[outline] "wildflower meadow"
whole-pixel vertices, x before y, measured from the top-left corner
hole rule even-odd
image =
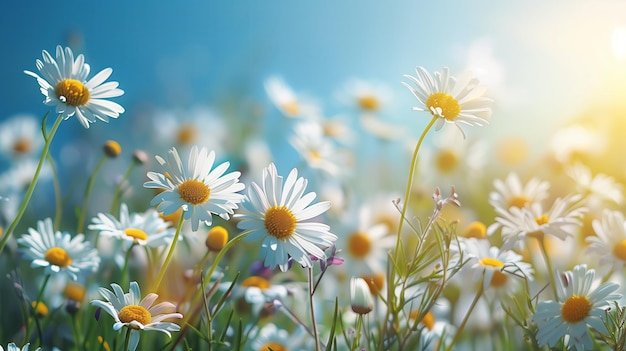
[[[199,51],[184,56],[183,66],[169,63],[166,59],[157,65],[172,92],[167,99],[137,92],[150,91],[149,79],[119,69],[105,58],[122,63],[134,44],[99,57],[98,41],[81,38],[78,30],[34,50],[15,45],[10,52],[33,57],[22,63],[13,87],[2,99],[28,99],[29,110],[0,116],[0,350],[623,350],[626,344],[626,162],[621,96],[626,91],[626,16],[622,25],[596,31],[605,34],[587,63],[615,69],[604,76],[589,68],[602,98],[587,97],[584,105],[560,91],[560,100],[547,88],[555,78],[581,90],[563,71],[522,73],[536,78],[515,91],[517,75],[500,74],[506,64],[495,63],[488,40],[480,39],[470,52],[478,52],[482,68],[445,61],[450,55],[407,50],[410,66],[394,67],[401,74],[371,80],[365,75],[334,81],[332,94],[312,94],[302,82],[281,71],[244,78],[246,89],[236,75],[214,79],[233,80],[233,85],[220,85],[210,99],[192,99],[192,91],[173,78],[183,67],[211,63]],[[578,0],[563,12],[564,24],[580,17],[605,19],[602,23],[618,23],[623,6],[587,8]],[[446,40],[445,27],[406,34],[406,46],[438,31]],[[503,125],[525,126],[516,132],[502,133]],[[288,41],[288,28],[274,35]],[[371,48],[383,62],[392,58]],[[529,117],[525,125],[510,115]],[[314,70],[307,73],[307,81],[317,79]],[[216,51],[230,47],[219,40]]]

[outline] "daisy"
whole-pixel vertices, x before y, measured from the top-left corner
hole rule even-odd
[[[463,268],[473,276],[476,282],[482,280],[484,291],[492,290],[500,294],[511,294],[516,292],[519,287],[520,279],[527,279],[532,280],[533,269],[530,264],[522,261],[522,256],[510,250],[502,250],[495,246],[491,246],[488,240],[480,239],[469,239],[461,238],[461,249],[464,253],[464,257],[468,258],[468,262]]]
[[[99,266],[100,258],[97,251],[88,242],[84,242],[84,234],[78,234],[73,237],[68,233],[58,231],[54,232],[51,218],[46,218],[45,220],[37,222],[37,229],[29,228],[29,234],[25,234],[18,239],[18,243],[24,246],[22,251],[27,258],[32,260],[31,267],[45,267],[45,274],[50,274],[63,273],[73,280],[77,280],[77,274],[84,271],[88,271],[95,272]]]
[[[302,345],[305,336],[302,328],[299,328],[291,334],[287,330],[279,329],[274,323],[269,323],[261,328],[255,327],[255,329],[252,333],[253,336],[248,339],[252,341],[246,350],[263,351],[280,351],[287,350],[291,351],[306,350],[307,348]]]
[[[503,249],[508,249],[519,243],[526,236],[540,237],[545,234],[555,236],[562,240],[572,236],[577,232],[581,225],[581,218],[587,208],[577,206],[581,196],[575,195],[563,198],[559,198],[555,200],[551,208],[546,212],[540,203],[535,203],[524,208],[512,207],[506,211],[496,208],[498,215],[495,220],[497,224],[491,228],[490,233],[493,233],[493,228],[498,227],[502,228]]]
[[[552,348],[563,336],[568,336],[565,340],[567,347],[578,350],[593,349],[594,343],[589,328],[606,333],[606,329],[602,320],[605,315],[605,311],[610,308],[610,302],[620,299],[621,295],[616,292],[619,288],[618,284],[611,282],[604,283],[592,290],[595,273],[594,269],[588,269],[585,264],[575,266],[573,271],[568,271],[563,274],[562,279],[557,280],[558,301],[540,301],[532,318],[537,324],[538,330],[536,337],[540,347],[547,344]]]
[[[265,305],[269,303],[274,303],[274,300],[283,301],[287,298],[288,292],[286,285],[274,284],[269,280],[261,276],[252,275],[248,277],[235,286],[232,292],[232,298],[235,300],[245,301],[245,306],[250,306],[253,314],[258,316]],[[238,304],[239,308],[244,306]],[[230,287],[230,282],[227,286]]]
[[[284,116],[292,118],[317,118],[319,115],[319,107],[309,99],[303,96],[297,96],[290,86],[281,78],[273,76],[266,80],[264,84],[266,93],[271,101],[281,112]]]
[[[523,208],[527,205],[531,205],[535,203],[539,203],[548,197],[548,190],[550,186],[549,182],[534,178],[523,184],[517,173],[513,172],[508,174],[504,180],[498,179],[494,180],[493,185],[496,191],[492,191],[489,196],[489,202],[494,208],[507,211],[511,207]]]
[[[22,348],[18,347],[15,343],[9,343],[7,346],[7,351],[29,351],[30,343],[25,344]],[[33,351],[38,351],[42,349],[39,346],[38,348]],[[0,351],[4,351],[4,349],[1,345],[0,347]]]
[[[576,182],[577,192],[586,196],[587,202],[591,205],[600,205],[604,202],[610,202],[619,205],[623,204],[624,196],[622,190],[622,186],[616,182],[614,178],[603,174],[592,175],[591,170],[582,164],[578,163],[566,169],[567,174]]]
[[[117,88],[119,84],[115,82],[103,83],[112,74],[112,68],[107,68],[101,71],[88,81],[87,77],[90,72],[90,66],[86,63],[82,54],[78,55],[75,61],[73,51],[68,47],[64,49],[60,46],[56,47],[56,60],[44,49],[42,53],[43,61],[36,59],[36,65],[40,75],[30,71],[23,72],[37,79],[42,93],[46,98],[44,103],[49,106],[56,106],[56,113],[61,114],[65,120],[76,114],[79,121],[85,128],[89,128],[89,123],[93,123],[98,119],[105,122],[109,122],[109,117],[116,118],[125,111],[123,107],[106,99],[123,95],[123,90]]]
[[[120,211],[119,220],[107,213],[100,213],[94,218],[88,228],[99,231],[101,235],[124,241],[125,250],[134,244],[156,248],[169,243],[174,235],[174,229],[169,227],[169,223],[164,221],[155,209],[150,209],[143,214],[135,213],[130,214],[127,206],[124,202],[120,207]]]
[[[5,155],[10,159],[19,159],[37,154],[41,149],[43,145],[43,140],[39,134],[41,129],[40,125],[35,117],[31,115],[16,115],[7,120],[0,125],[0,153]]]
[[[592,225],[597,236],[588,236],[585,241],[590,244],[586,251],[596,255],[600,258],[599,262],[601,266],[610,265],[613,270],[618,271],[622,269],[626,263],[626,221],[623,214],[618,211],[604,210],[601,220],[594,220]]]
[[[562,164],[569,164],[581,161],[585,161],[599,157],[605,153],[608,147],[607,137],[602,131],[595,127],[575,124],[556,131],[553,136],[550,144],[550,148],[555,159]]]
[[[367,113],[375,113],[381,110],[390,102],[392,94],[389,87],[381,83],[367,81],[355,78],[346,82],[341,92],[337,93],[338,99],[348,105],[354,106],[360,110]]]
[[[458,81],[449,74],[448,68],[443,68],[442,72],[435,72],[434,77],[422,67],[416,67],[417,78],[406,74],[405,77],[415,84],[415,87],[402,82],[413,94],[422,106],[412,108],[417,111],[427,111],[438,118],[435,128],[437,130],[441,129],[445,123],[454,123],[462,133],[461,124],[472,126],[481,126],[487,124],[492,112],[491,108],[493,101],[483,96],[486,89],[478,85],[479,81],[469,75],[465,75]]]
[[[341,152],[335,146],[332,140],[324,135],[322,125],[316,121],[306,120],[295,125],[294,129],[295,134],[289,138],[289,142],[296,150],[309,167],[325,172],[332,176],[336,176],[341,173],[347,162],[341,159]]]
[[[106,301],[98,300],[92,300],[91,304],[101,308],[114,318],[115,322],[113,326],[113,330],[120,331],[123,327],[130,328],[130,337],[129,350],[134,351],[137,347],[140,337],[140,332],[144,330],[148,331],[150,330],[163,332],[171,338],[171,331],[180,331],[180,326],[171,322],[164,322],[164,320],[174,318],[183,318],[183,315],[179,313],[163,313],[169,310],[175,310],[175,305],[169,302],[162,302],[154,305],[154,302],[158,299],[158,295],[153,293],[148,294],[142,300],[139,285],[134,281],[130,283],[130,288],[128,293],[124,293],[121,287],[116,283],[111,284],[113,291],[103,288],[99,288],[99,293],[103,296]]]
[[[152,180],[144,183],[144,187],[161,189],[165,189],[153,198],[150,204],[154,206],[158,204],[158,211],[167,216],[182,208],[184,219],[191,221],[192,231],[197,231],[200,222],[204,222],[209,227],[212,223],[212,214],[218,215],[227,221],[244,197],[238,192],[244,189],[244,185],[239,182],[240,172],[225,173],[229,166],[230,162],[224,162],[214,169],[215,153],[204,148],[192,146],[186,168],[183,164],[176,148],[170,148],[167,160],[157,155],[156,159],[165,170],[165,173],[148,172],[147,176]]]
[[[325,259],[324,249],[332,246],[337,236],[329,232],[330,227],[323,223],[308,221],[327,211],[330,207],[330,202],[321,202],[311,205],[316,196],[314,192],[305,193],[307,180],[298,176],[295,167],[290,173],[283,185],[283,177],[278,175],[275,165],[271,163],[263,172],[262,187],[253,182],[248,191],[248,200],[243,205],[247,213],[235,215],[241,220],[238,224],[238,228],[251,232],[245,240],[256,240],[262,238],[261,255],[264,259],[264,264],[272,269],[279,266],[282,271],[288,271],[290,257],[304,267],[312,267],[311,256],[321,259]]]

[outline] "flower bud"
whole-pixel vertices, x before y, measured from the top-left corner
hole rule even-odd
[[[220,226],[215,226],[210,229],[206,240],[206,244],[207,248],[211,251],[220,251],[226,244],[228,240],[228,231],[224,227]]]
[[[115,141],[111,140],[107,140],[109,141],[106,141],[103,147],[104,152],[108,157],[113,158],[118,157],[121,153],[122,150],[120,144]]]
[[[364,279],[360,278],[352,277],[350,283],[350,291],[351,307],[354,312],[361,315],[367,314],[373,310],[373,301],[371,293],[368,285]]]

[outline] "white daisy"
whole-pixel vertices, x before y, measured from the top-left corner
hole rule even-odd
[[[183,165],[177,150],[173,148],[169,149],[167,161],[158,155],[156,159],[165,170],[165,173],[148,172],[147,176],[152,180],[144,183],[144,187],[162,189],[166,190],[154,196],[150,204],[153,206],[158,204],[158,211],[167,216],[182,208],[184,219],[191,221],[192,231],[197,231],[200,222],[204,222],[209,227],[212,223],[212,214],[218,215],[222,218],[227,220],[245,196],[236,193],[244,189],[244,184],[239,183],[240,172],[225,173],[231,163],[225,162],[213,169],[215,158],[215,153],[204,148],[192,146],[187,165]]]
[[[577,192],[583,194],[586,198],[587,202],[590,206],[597,205],[599,206],[606,202],[610,202],[619,205],[623,203],[624,197],[622,189],[622,185],[617,183],[614,178],[604,174],[597,174],[594,176],[589,168],[580,163],[577,163],[572,166],[567,168],[566,173],[576,182]]]
[[[264,84],[266,93],[272,102],[286,117],[295,118],[317,118],[319,115],[319,108],[311,99],[304,96],[298,96],[286,82],[281,77],[272,76],[266,80]]]
[[[174,235],[174,228],[169,227],[169,223],[164,221],[155,209],[149,209],[144,214],[136,213],[129,214],[127,204],[121,203],[120,210],[119,220],[110,214],[106,213],[100,213],[92,219],[92,224],[89,225],[89,229],[99,231],[102,236],[111,237],[124,241],[125,250],[134,244],[156,248],[168,244]]]
[[[595,273],[593,269],[587,269],[586,265],[576,265],[572,271],[568,271],[563,274],[562,279],[557,280],[558,301],[541,301],[537,306],[536,311],[532,318],[537,324],[538,330],[536,337],[540,346],[548,344],[551,348],[565,336],[569,336],[565,340],[568,348],[574,348],[578,350],[593,349],[594,345],[589,327],[606,334],[606,329],[602,320],[605,316],[605,312],[610,306],[610,302],[620,299],[621,295],[615,292],[620,288],[618,284],[611,282],[605,283],[592,290]]]
[[[325,260],[325,254],[323,250],[331,246],[338,237],[329,232],[330,227],[323,223],[308,221],[327,211],[330,207],[330,202],[321,202],[311,205],[316,196],[314,192],[305,193],[307,180],[298,176],[295,167],[290,173],[283,185],[283,177],[278,175],[275,165],[271,163],[263,172],[262,187],[253,182],[248,191],[248,200],[242,204],[247,213],[235,215],[241,220],[238,224],[238,228],[251,232],[245,240],[256,240],[262,238],[261,252],[265,265],[273,269],[278,265],[282,271],[287,271],[289,267],[289,258],[293,259],[304,267],[312,267],[310,255]]]
[[[332,176],[337,176],[343,171],[347,162],[341,159],[341,151],[337,149],[332,140],[324,135],[321,124],[312,120],[306,120],[295,125],[294,130],[295,134],[290,137],[289,141],[309,167],[320,170],[327,173]]]
[[[581,196],[576,195],[563,198],[557,198],[551,207],[546,213],[540,203],[535,203],[524,208],[512,207],[506,211],[496,208],[498,215],[495,220],[502,229],[501,233],[503,241],[502,248],[508,249],[519,243],[528,235],[533,236],[552,235],[562,240],[575,234],[580,229],[582,216],[587,208],[577,206]]]
[[[578,124],[575,124],[558,130],[554,134],[550,144],[550,148],[556,160],[563,164],[568,164],[585,160],[601,156],[605,152],[608,147],[608,139],[604,133],[597,128]]]
[[[434,77],[421,66],[416,68],[417,77],[405,75],[415,86],[402,82],[413,94],[423,106],[412,108],[417,111],[426,111],[438,118],[435,128],[437,130],[441,129],[445,123],[454,123],[464,135],[460,124],[481,126],[487,124],[492,112],[491,108],[493,101],[483,96],[486,90],[484,87],[478,85],[479,81],[467,74],[457,81],[454,77],[450,76],[448,68],[443,68],[442,72],[435,72]]]
[[[623,214],[618,211],[604,210],[601,221],[595,219],[592,225],[597,236],[589,236],[585,238],[586,242],[590,244],[585,251],[597,255],[601,266],[610,265],[612,269],[618,271],[622,269],[626,263],[626,221]]]
[[[522,256],[510,250],[502,250],[495,246],[491,246],[488,240],[471,238],[469,239],[461,238],[461,249],[468,260],[467,264],[462,267],[466,270],[471,273],[476,281],[482,280],[483,288],[486,292],[491,290],[496,291],[498,295],[515,293],[519,287],[522,279],[532,280],[533,269],[530,264],[522,261]]]
[[[279,329],[274,323],[268,323],[260,329],[257,327],[252,331],[249,346],[245,348],[245,350],[264,351],[293,351],[306,350],[307,348],[302,345],[305,337],[303,330],[300,327],[290,334],[287,330]]]
[[[64,273],[72,279],[76,281],[78,273],[86,271],[95,272],[99,266],[100,258],[97,251],[87,242],[84,242],[84,234],[78,234],[73,237],[68,233],[63,233],[59,231],[54,231],[51,218],[46,218],[45,220],[37,222],[37,229],[29,228],[29,234],[25,234],[18,239],[18,243],[24,246],[22,251],[27,258],[32,260],[31,267],[45,267],[45,274]]]
[[[137,347],[140,337],[140,331],[159,331],[164,333],[171,337],[171,331],[180,331],[180,326],[171,322],[164,322],[164,320],[174,318],[183,318],[183,315],[179,313],[163,313],[169,310],[175,310],[175,305],[169,302],[162,302],[154,305],[154,302],[158,299],[158,295],[154,293],[149,293],[142,300],[139,285],[134,281],[130,283],[130,288],[128,293],[124,293],[122,289],[118,284],[112,283],[113,291],[103,288],[99,288],[99,293],[104,297],[106,301],[98,300],[91,301],[91,304],[101,308],[114,318],[115,322],[113,326],[113,330],[120,331],[124,327],[130,328],[130,337],[129,350],[134,351]]]
[[[504,180],[498,179],[494,180],[493,185],[496,191],[492,191],[489,196],[489,202],[495,209],[507,210],[511,207],[523,208],[527,205],[531,205],[535,203],[539,203],[548,197],[548,190],[550,186],[549,182],[534,178],[523,184],[517,173],[513,172],[508,174]]]
[[[232,292],[232,297],[235,301],[241,299],[251,306],[252,312],[257,317],[266,304],[275,302],[275,300],[282,301],[287,297],[288,293],[287,286],[280,284],[274,284],[269,280],[261,276],[252,275],[248,277],[235,286]],[[230,287],[230,283],[228,283],[228,287]]]
[[[41,127],[37,119],[31,115],[16,115],[0,124],[0,153],[5,155],[10,159],[19,159],[25,157],[32,156],[38,153],[41,149],[43,145],[43,140],[40,136]]]
[[[90,66],[85,63],[83,54],[78,55],[75,61],[72,50],[67,46],[64,51],[61,46],[56,46],[56,60],[44,49],[42,53],[43,61],[36,59],[36,65],[41,76],[30,71],[23,72],[37,79],[42,93],[46,98],[44,103],[49,106],[56,106],[56,113],[61,114],[65,120],[76,114],[80,122],[85,128],[89,128],[89,124],[99,119],[105,122],[109,122],[109,117],[116,118],[125,111],[123,107],[106,99],[120,96],[124,94],[123,90],[117,88],[119,84],[114,82],[103,83],[112,74],[112,68],[107,68],[101,71],[89,80],[87,78],[90,72]]]
[[[18,347],[16,344],[11,342],[7,346],[7,351],[29,351],[30,343],[25,344],[22,348]],[[38,348],[33,351],[38,351],[42,349],[39,346]],[[4,351],[4,349],[1,345],[0,347],[0,351]]]
[[[347,81],[341,91],[337,93],[338,99],[348,105],[354,106],[360,110],[367,113],[375,113],[379,111],[389,104],[392,96],[391,89],[386,85],[381,83],[368,81],[360,79],[354,78]]]

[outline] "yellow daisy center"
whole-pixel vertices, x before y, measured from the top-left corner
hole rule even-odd
[[[367,256],[371,250],[372,243],[369,237],[364,233],[360,232],[356,232],[349,236],[347,244],[349,253],[354,257],[359,258],[363,258]]]
[[[613,254],[618,258],[621,260],[626,261],[626,240],[622,240],[614,245],[613,250]]]
[[[220,226],[216,226],[211,228],[209,232],[205,243],[208,249],[212,251],[220,251],[226,244],[228,240],[229,236],[228,231],[224,227]]]
[[[256,287],[262,290],[264,290],[270,287],[271,283],[266,279],[258,276],[251,276],[242,281],[240,285],[243,287]]]
[[[184,145],[191,144],[196,139],[197,135],[197,131],[196,127],[190,124],[185,124],[180,127],[180,128],[177,133],[176,138],[177,143]]]
[[[444,150],[446,149],[438,151],[435,162],[438,170],[445,173],[453,171],[456,167],[458,163],[459,159],[456,153],[450,150]]]
[[[509,208],[514,207],[520,208],[520,209],[530,202],[530,200],[524,196],[522,195],[516,195],[511,198],[510,198],[508,202],[508,206]]]
[[[536,223],[541,226],[542,225],[549,223],[549,217],[545,214],[543,214],[535,218]]]
[[[275,206],[268,209],[265,214],[265,227],[268,233],[278,239],[284,240],[289,238],[294,232],[297,224],[296,218],[291,211],[285,206]]]
[[[37,305],[37,302],[36,301],[32,301],[31,305],[34,310],[35,308],[35,311],[36,315],[42,317],[47,315],[49,311],[47,306],[42,302],[40,301]]]
[[[507,275],[499,270],[494,270],[492,278],[489,286],[495,287],[499,287],[505,284],[508,278]],[[500,269],[504,267],[504,263],[495,258],[487,257],[479,261],[481,265],[488,267],[492,267]]]
[[[379,107],[379,102],[377,98],[376,100],[376,97],[370,95],[366,95],[358,98],[358,103],[360,107],[364,110],[370,111],[374,111],[378,109]]]
[[[270,341],[263,344],[259,350],[260,351],[288,351],[288,348],[279,343],[274,341]]]
[[[15,153],[18,154],[22,154],[27,153],[32,150],[32,145],[29,139],[25,138],[20,138],[16,140],[15,141],[12,148]]]
[[[482,239],[486,238],[486,227],[483,223],[478,221],[474,221],[468,226],[463,235],[464,237],[469,238],[473,238]]]
[[[148,235],[142,230],[141,229],[133,228],[126,228],[128,229],[124,229],[124,233],[128,236],[133,238],[136,240],[147,240]]]
[[[65,79],[57,84],[55,87],[55,93],[59,99],[64,100],[65,103],[72,106],[81,106],[87,104],[90,98],[90,93],[86,86],[81,83],[80,81],[72,79]]]
[[[178,190],[180,198],[184,201],[190,203],[194,205],[199,205],[205,203],[209,199],[211,190],[206,184],[194,179],[190,179],[185,181],[178,186]]]
[[[129,323],[133,321],[136,321],[140,323],[145,326],[151,322],[152,318],[151,314],[147,309],[142,306],[136,305],[127,305],[122,308],[119,313],[118,316],[121,322],[125,323]]]
[[[459,103],[455,98],[448,94],[439,92],[430,95],[426,102],[426,106],[431,113],[433,109],[438,110],[440,109],[441,111],[439,115],[449,121],[453,121],[461,112],[461,107]]]
[[[592,305],[587,296],[572,295],[564,302],[561,308],[561,314],[564,321],[568,323],[575,323],[579,322],[583,320],[588,316],[591,309]]]
[[[47,250],[44,257],[50,264],[55,265],[61,267],[68,267],[72,262],[70,255],[63,249],[58,247],[54,247]]]
[[[296,101],[290,101],[282,104],[282,106],[281,106],[284,111],[284,113],[290,116],[294,116],[298,115],[300,111],[300,107]]]
[[[71,300],[75,301],[80,302],[84,299],[86,292],[85,288],[83,285],[71,282],[68,282],[65,288],[64,292],[66,297]]]

